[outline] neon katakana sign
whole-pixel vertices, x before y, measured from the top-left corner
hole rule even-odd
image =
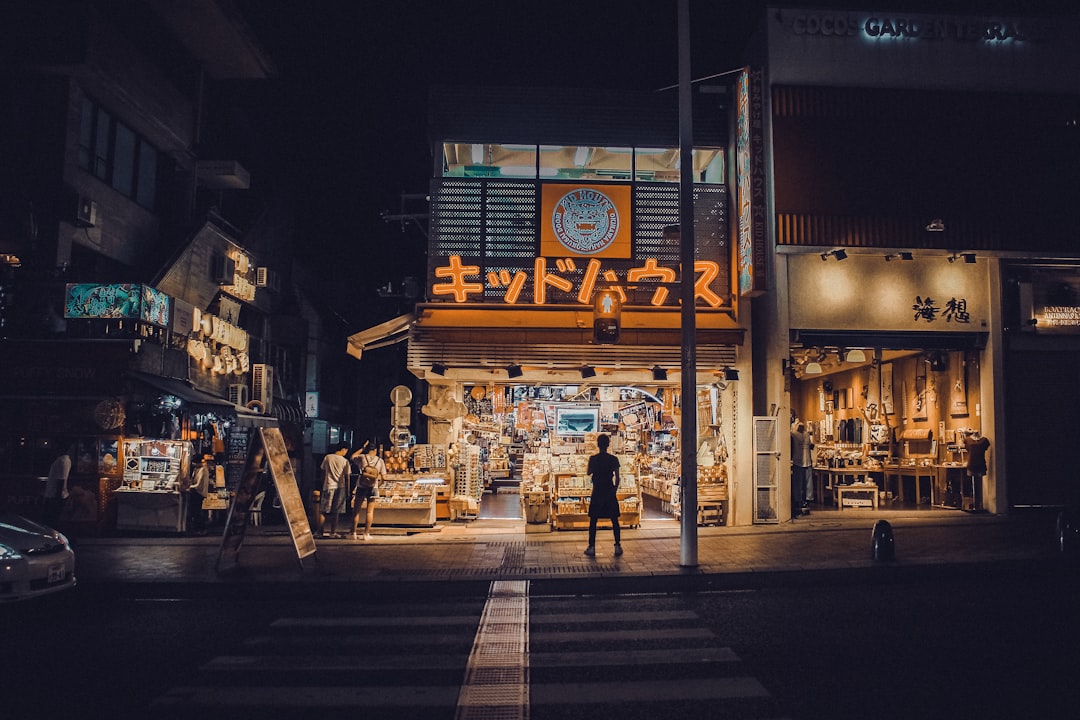
[[[655,258],[646,258],[641,265],[627,269],[622,277],[615,269],[605,267],[599,259],[593,258],[580,270],[574,258],[558,258],[550,268],[548,257],[535,257],[531,275],[525,270],[498,270],[482,274],[479,265],[464,265],[459,254],[447,257],[447,264],[435,267],[434,276],[447,282],[435,282],[430,289],[433,299],[444,295],[456,304],[482,300],[489,291],[501,292],[503,303],[510,305],[541,305],[574,303],[591,306],[594,292],[599,285],[616,291],[622,303],[627,303],[626,289],[630,286],[655,284],[648,304],[653,306],[678,305],[678,294],[671,295],[668,285],[676,281],[677,273],[674,268],[659,265]],[[716,288],[721,273],[718,262],[698,260],[694,264],[694,298],[713,308],[720,308],[725,301]]]

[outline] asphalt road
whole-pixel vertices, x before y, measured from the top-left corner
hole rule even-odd
[[[323,595],[324,587],[309,585],[286,597],[267,594],[258,587],[201,587],[189,593],[138,591],[119,585],[85,587],[41,603],[0,606],[5,716],[15,718],[183,717],[204,719],[241,717],[402,718],[506,717],[503,707],[482,705],[463,715],[457,707],[477,673],[476,652],[484,636],[504,649],[501,662],[525,666],[521,674],[500,668],[499,691],[522,689],[530,718],[913,718],[1078,718],[1071,682],[1080,661],[1080,585],[1076,569],[1051,562],[987,563],[929,574],[832,576],[820,583],[802,575],[797,583],[691,593],[579,594],[564,584],[548,595],[543,583],[523,584],[525,619],[493,616],[488,584],[419,583],[408,598],[364,593],[362,584]]]

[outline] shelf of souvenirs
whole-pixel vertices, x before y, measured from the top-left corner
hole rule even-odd
[[[588,513],[592,489],[591,479],[587,476],[564,473],[560,473],[555,475],[551,490],[551,524],[556,529],[580,529],[589,527]],[[635,476],[629,473],[621,474],[621,481],[617,489],[620,511],[619,524],[625,527],[638,527],[641,523],[642,508],[640,490]]]
[[[489,455],[486,465],[487,472],[490,479],[507,479],[511,477],[510,459],[506,448],[500,445],[492,448]]]
[[[435,520],[451,520],[450,504],[451,488],[447,474],[438,471],[428,473],[388,473],[385,480],[380,484],[379,495],[376,499],[376,514],[382,508],[414,509],[418,506],[424,506],[433,502],[435,510]]]

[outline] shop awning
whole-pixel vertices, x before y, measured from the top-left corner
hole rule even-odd
[[[191,386],[184,380],[153,375],[139,371],[128,371],[128,375],[133,379],[155,388],[168,394],[173,395],[187,402],[197,404],[223,407],[235,410],[238,407],[228,400],[197,389]]]
[[[408,332],[418,317],[413,313],[407,313],[349,336],[347,340],[347,353],[360,359],[364,350],[371,350],[394,344],[407,339]]]

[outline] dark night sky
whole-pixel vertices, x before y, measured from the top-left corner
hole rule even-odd
[[[270,149],[265,166],[253,168],[253,181],[287,189],[300,200],[301,255],[331,279],[358,278],[358,259],[367,253],[379,267],[370,286],[423,270],[424,236],[381,221],[381,211],[397,212],[401,193],[426,193],[432,160],[428,151],[426,121],[428,87],[441,84],[600,87],[653,90],[677,83],[677,0],[546,0],[540,3],[505,0],[376,3],[339,0],[235,0],[278,69],[278,77],[264,84],[257,96],[272,109],[265,113],[254,106],[252,131]],[[742,50],[766,3],[761,0],[691,0],[692,77],[704,77],[743,65]],[[863,9],[876,6],[913,11],[1005,13],[1071,10],[1075,0],[988,0],[978,3],[955,0],[892,0],[881,3],[819,2],[795,1],[770,5]]]

